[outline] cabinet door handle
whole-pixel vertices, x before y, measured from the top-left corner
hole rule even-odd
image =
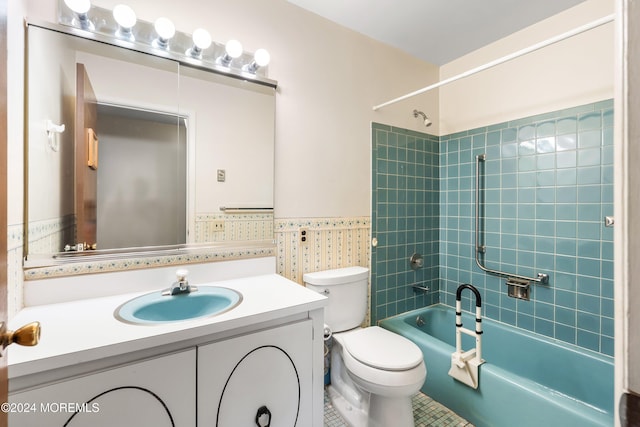
[[[269,410],[266,406],[261,406],[258,410],[256,414],[255,421],[257,426],[260,427],[270,427],[271,416],[271,412]],[[266,421],[266,424],[263,423]]]

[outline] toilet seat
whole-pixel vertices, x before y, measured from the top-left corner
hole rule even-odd
[[[382,395],[402,395],[416,392],[424,382],[426,375],[426,369],[420,349],[412,341],[376,326],[334,335],[342,347],[341,351],[345,366],[349,372],[360,385],[364,385],[369,391]],[[392,361],[392,355],[398,356],[398,360]],[[357,354],[358,358],[353,354]]]
[[[373,368],[391,371],[402,371],[411,369],[420,364],[423,360],[422,352],[416,344],[401,336],[377,326],[373,326],[354,331],[346,335],[343,340],[345,349],[358,361]]]

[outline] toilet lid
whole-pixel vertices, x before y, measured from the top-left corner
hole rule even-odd
[[[423,359],[422,353],[418,346],[406,338],[377,326],[372,326],[352,332],[344,336],[344,348],[356,359],[360,362],[375,368],[394,371],[407,370],[415,367],[421,363]]]

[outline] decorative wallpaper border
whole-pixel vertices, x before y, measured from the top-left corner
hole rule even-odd
[[[356,217],[312,218],[296,218],[276,219],[274,224],[275,232],[295,232],[302,228],[306,227],[313,230],[354,229],[363,228],[370,229],[371,225],[371,220],[369,216],[364,217]]]
[[[230,248],[226,247],[220,248],[208,248],[186,249],[182,251],[191,253],[164,255],[154,255],[115,260],[93,260],[85,262],[77,262],[61,265],[24,269],[25,280],[32,280],[73,275],[101,273],[118,271],[150,268],[181,264],[189,264],[255,258],[275,256],[276,250],[273,244]]]
[[[220,219],[227,219],[233,221],[238,221],[242,220],[247,221],[262,221],[267,219],[272,220],[274,215],[271,213],[257,213],[253,212],[245,213],[236,213],[232,214],[223,212],[221,213],[200,213],[196,214],[195,219],[196,222],[203,221],[210,221]]]

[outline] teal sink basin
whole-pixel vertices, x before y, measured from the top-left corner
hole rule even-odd
[[[242,295],[231,289],[212,286],[198,286],[198,290],[188,293],[173,295],[163,295],[161,291],[154,292],[137,297],[126,302],[117,308],[114,313],[115,317],[119,320],[126,323],[149,325],[188,320],[219,315],[236,307],[242,300]]]

